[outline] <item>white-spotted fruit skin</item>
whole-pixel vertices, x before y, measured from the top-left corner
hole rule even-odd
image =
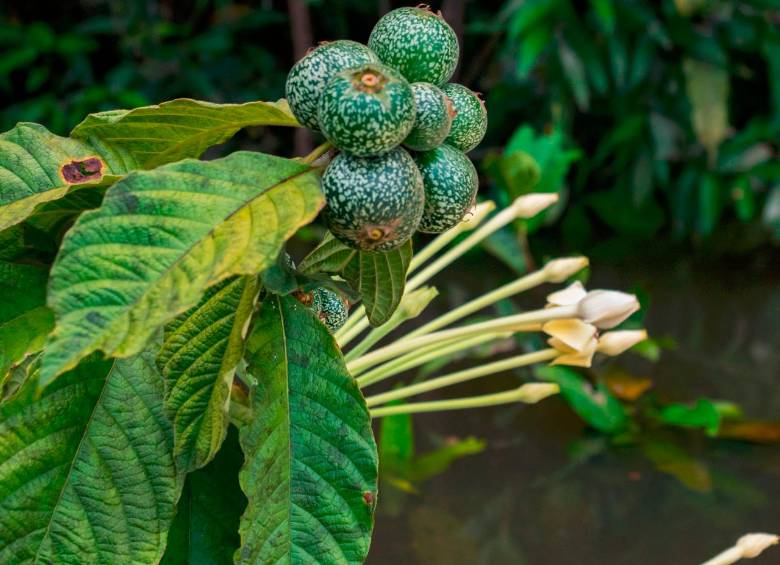
[[[451,102],[441,89],[431,83],[419,82],[411,85],[415,101],[416,111],[416,117],[414,125],[404,142],[405,146],[416,151],[427,151],[439,146],[449,134],[454,114],[454,110]]]
[[[285,89],[290,109],[301,124],[313,130],[319,130],[317,112],[319,99],[328,81],[338,72],[367,63],[379,62],[378,58],[367,46],[351,40],[340,40],[321,44],[309,52],[294,65],[288,74]]]
[[[450,98],[455,112],[450,132],[444,142],[464,152],[468,152],[475,148],[483,140],[487,127],[487,110],[484,103],[478,95],[466,87],[456,83],[450,83],[442,86],[443,92]]]
[[[361,157],[342,152],[334,158],[323,175],[322,185],[326,200],[326,206],[323,214],[328,228],[343,243],[353,248],[368,251],[387,251],[397,248],[408,240],[417,228],[423,212],[424,200],[423,179],[411,156],[403,149],[399,147],[379,156]]]
[[[345,323],[348,317],[348,308],[345,300],[336,292],[329,289],[320,287],[316,289],[312,292],[312,301],[311,308],[331,333],[338,331]]]
[[[318,117],[322,132],[335,147],[358,156],[374,156],[388,151],[399,145],[406,137],[414,124],[415,114],[414,97],[409,83],[396,71],[384,65],[375,63],[361,66],[338,73],[329,81],[320,99],[318,111]]]
[[[397,69],[411,82],[429,82],[436,85],[441,85],[451,78],[457,65],[459,54],[459,48],[456,34],[441,16],[424,7],[404,7],[389,12],[378,21],[371,33],[368,45],[384,63]]]
[[[433,233],[441,233],[451,228],[460,222],[474,203],[478,185],[478,176],[475,167],[464,153],[446,144],[432,150],[417,154],[415,161],[422,175],[425,194],[425,209],[418,228],[420,232]]]

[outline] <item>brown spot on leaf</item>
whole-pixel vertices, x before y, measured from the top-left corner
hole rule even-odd
[[[103,161],[97,157],[91,157],[81,160],[73,160],[63,165],[60,170],[63,179],[69,184],[78,184],[87,182],[100,180],[103,175]]]
[[[365,503],[369,506],[373,506],[375,499],[374,493],[370,491],[365,491],[363,494],[363,499]]]

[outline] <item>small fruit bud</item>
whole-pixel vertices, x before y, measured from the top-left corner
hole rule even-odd
[[[519,197],[513,202],[512,206],[516,211],[518,218],[529,219],[557,202],[560,197],[554,193],[531,193]]]
[[[594,325],[600,329],[609,329],[617,326],[640,308],[639,302],[634,295],[612,290],[595,290],[588,293],[578,304],[578,312],[581,319],[586,322]]]
[[[589,262],[588,257],[571,257],[569,258],[559,258],[551,261],[545,265],[544,270],[547,281],[553,283],[559,283],[563,282],[567,279],[588,266]]]
[[[610,356],[617,356],[639,343],[648,338],[646,330],[632,330],[614,331],[605,333],[599,337],[597,351]]]

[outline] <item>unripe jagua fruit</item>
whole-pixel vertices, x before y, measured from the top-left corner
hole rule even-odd
[[[439,88],[432,84],[423,82],[418,82],[411,85],[414,96],[416,109],[416,119],[412,129],[404,141],[404,145],[416,151],[425,151],[430,150],[441,145],[449,133],[455,112],[449,99]]]
[[[397,69],[411,82],[429,82],[439,86],[447,81],[453,74],[457,65],[459,54],[459,48],[456,34],[440,15],[421,5],[420,7],[404,7],[389,12],[378,21],[371,33],[368,46],[374,51],[381,61]]]
[[[335,147],[358,156],[371,156],[383,153],[399,145],[413,127],[415,116],[414,97],[409,83],[396,71],[384,65],[375,63],[360,66],[336,74],[328,83],[320,98],[318,110],[318,119],[323,133]]]
[[[348,316],[348,309],[346,301],[337,293],[329,289],[320,287],[316,289],[312,292],[312,299],[311,308],[331,333],[334,333],[342,327],[346,321]]]
[[[415,161],[422,175],[425,194],[425,203],[424,212],[418,228],[420,232],[433,233],[441,233],[458,224],[473,204],[478,186],[478,178],[476,169],[467,156],[459,150],[445,144],[433,150],[417,154]]]
[[[323,214],[328,228],[343,243],[353,248],[368,251],[387,251],[397,248],[408,240],[416,230],[423,212],[424,196],[422,177],[410,155],[400,147],[379,156],[371,157],[360,157],[345,153],[338,154],[329,165],[322,178],[322,187],[327,202]]]
[[[336,73],[362,64],[379,61],[376,55],[365,45],[349,40],[339,40],[331,42],[324,42],[310,51],[291,68],[286,81],[286,96],[291,110],[299,122],[310,129],[319,130],[317,115],[319,98],[327,83]]]
[[[478,95],[466,87],[456,83],[449,83],[441,87],[443,91],[450,99],[455,112],[450,132],[444,142],[466,153],[475,148],[482,140],[487,129],[487,111],[484,103]]]

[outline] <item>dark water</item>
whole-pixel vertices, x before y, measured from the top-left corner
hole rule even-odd
[[[748,531],[780,532],[780,450],[778,446],[709,438],[701,432],[656,427],[645,430],[639,443],[615,446],[607,438],[588,429],[559,398],[552,398],[533,406],[515,406],[417,416],[415,420],[417,448],[422,452],[442,437],[475,435],[488,441],[486,451],[457,461],[447,472],[419,486],[419,494],[403,494],[384,483],[374,539],[369,565],[546,564],[695,564],[710,558]],[[694,267],[687,262],[594,269],[588,287],[640,288],[651,300],[646,326],[653,336],[672,336],[678,345],[653,363],[632,354],[620,359],[621,368],[654,381],[653,393],[668,401],[691,401],[701,396],[738,402],[749,420],[780,420],[780,268],[776,254],[729,265]],[[493,265],[463,265],[457,280],[477,293],[507,280],[500,267]],[[491,392],[516,382],[517,375],[505,375],[464,386],[448,396]],[[464,296],[462,288],[437,280],[443,293],[440,309]],[[780,547],[746,563],[761,564],[780,563]],[[517,301],[525,307],[537,307],[545,293]]]

